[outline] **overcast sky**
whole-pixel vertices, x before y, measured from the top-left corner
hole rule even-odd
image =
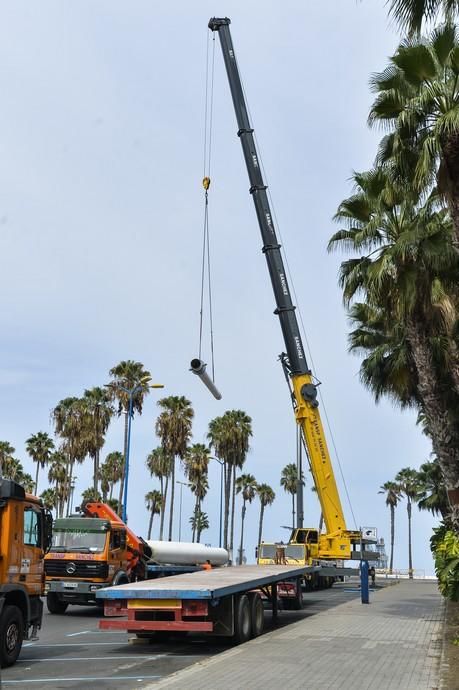
[[[50,411],[59,400],[108,381],[108,370],[122,359],[140,360],[165,387],[164,394],[188,396],[195,408],[194,442],[205,442],[209,420],[229,409],[244,409],[253,419],[254,437],[245,470],[274,488],[278,498],[266,512],[264,539],[285,539],[288,533],[279,526],[290,524],[290,500],[278,484],[282,466],[295,460],[295,424],[278,354],[284,349],[257,225],[220,49],[217,43],[210,213],[213,276],[216,380],[224,399],[216,402],[187,368],[198,347],[201,242],[203,211],[202,169],[207,26],[210,16],[230,16],[232,35],[302,315],[346,481],[357,525],[373,526],[389,541],[389,513],[377,488],[404,466],[417,467],[429,458],[430,446],[415,425],[415,416],[382,403],[378,407],[358,380],[359,359],[347,353],[347,322],[336,280],[341,254],[327,255],[326,244],[336,227],[331,220],[339,202],[350,194],[350,174],[370,167],[381,133],[367,130],[366,119],[371,101],[369,74],[384,67],[398,40],[387,20],[383,0],[328,0],[243,2],[239,0],[155,3],[144,0],[40,0],[4,0],[0,13],[0,303],[1,325],[0,394],[0,439],[11,441],[28,471],[34,472],[23,447],[28,436],[41,430],[51,432]],[[148,529],[143,495],[154,486],[144,466],[147,453],[159,443],[153,433],[160,391],[153,391],[132,428],[129,523],[141,535]],[[433,518],[414,510],[414,567],[433,572],[428,544]],[[206,543],[218,544],[219,469],[215,462],[210,471],[210,491],[204,506],[212,527],[203,536]],[[406,513],[404,504],[397,512],[396,567],[407,568]],[[257,535],[259,504],[248,506],[246,545],[252,559]],[[317,525],[320,513],[308,472],[305,494],[306,524]],[[122,449],[123,421],[113,420],[103,453]],[[192,497],[184,489],[182,538],[189,538]],[[92,483],[89,462],[76,470],[79,491]],[[356,526],[343,490],[342,497],[349,528]],[[47,485],[43,473],[40,491]]]

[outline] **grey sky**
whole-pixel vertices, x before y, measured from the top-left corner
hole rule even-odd
[[[166,388],[164,394],[184,394],[192,400],[196,413],[194,441],[204,442],[208,421],[228,409],[243,408],[254,420],[254,438],[246,469],[275,489],[279,498],[266,512],[265,539],[286,537],[279,525],[290,523],[290,502],[279,486],[280,469],[294,460],[295,430],[287,391],[277,356],[283,348],[254,212],[221,55],[217,44],[210,218],[214,283],[216,379],[224,400],[216,402],[187,370],[197,352],[203,198],[202,177],[205,64],[208,19],[212,16],[231,16],[233,38],[300,306],[358,524],[375,526],[389,540],[389,515],[377,488],[404,466],[416,467],[428,458],[429,445],[415,426],[415,417],[382,404],[377,407],[358,381],[358,359],[347,354],[347,326],[336,278],[341,256],[326,254],[326,242],[335,228],[331,220],[339,201],[350,193],[349,175],[372,164],[380,134],[367,130],[366,119],[371,99],[368,84],[369,73],[382,69],[398,38],[388,27],[383,1],[275,2],[123,2],[119,0],[43,0],[39,3],[7,0],[0,11],[0,256],[1,357],[0,362],[0,438],[11,442],[30,471],[23,444],[29,434],[50,429],[49,411],[62,398],[107,381],[109,369],[123,358],[139,359]],[[153,486],[144,467],[145,456],[157,443],[153,431],[158,392],[154,392],[133,424],[129,523],[143,535],[148,524],[143,495]],[[433,570],[427,543],[432,522],[429,515],[414,513],[414,567]],[[212,524],[205,541],[218,543],[218,467],[211,468],[211,490],[205,505]],[[396,566],[406,567],[406,512],[399,509]],[[248,507],[247,555],[254,555],[259,504]],[[123,420],[112,422],[105,451],[122,449]],[[319,511],[307,473],[306,522],[317,524]],[[80,490],[90,485],[90,463],[77,470]],[[183,510],[188,519],[193,501],[184,490]],[[349,527],[355,526],[343,495]]]

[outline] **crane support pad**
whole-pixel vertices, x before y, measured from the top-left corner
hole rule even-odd
[[[210,600],[271,585],[285,580],[294,579],[308,573],[321,572],[321,566],[295,566],[276,565],[266,566],[251,565],[245,566],[221,567],[202,571],[137,582],[97,590],[97,599],[121,600],[138,599],[205,599]]]

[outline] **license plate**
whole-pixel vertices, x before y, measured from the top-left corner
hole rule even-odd
[[[63,585],[64,588],[70,589],[74,589],[78,587],[78,583],[76,582],[64,582]]]

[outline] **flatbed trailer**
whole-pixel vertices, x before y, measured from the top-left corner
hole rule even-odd
[[[248,566],[223,567],[164,577],[154,580],[146,580],[99,590],[97,594],[97,600],[103,600],[105,618],[99,621],[100,629],[123,630],[141,637],[149,637],[170,632],[197,632],[230,637],[236,642],[243,642],[262,633],[264,625],[264,614],[263,597],[271,602],[273,619],[277,620],[279,599],[283,602],[283,608],[301,608],[302,597],[301,584],[304,574],[317,572],[319,566],[291,566],[281,565],[263,566],[252,565]],[[287,600],[298,606],[285,606]]]

